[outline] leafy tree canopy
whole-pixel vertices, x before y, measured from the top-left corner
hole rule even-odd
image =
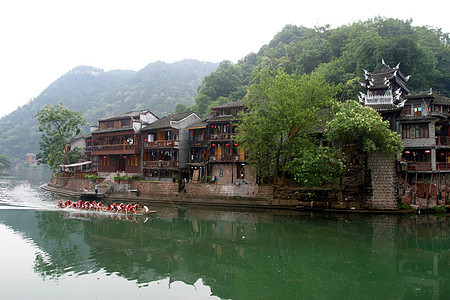
[[[53,106],[47,105],[37,112],[36,117],[39,123],[39,131],[42,132],[42,140],[40,143],[40,148],[41,152],[36,155],[39,163],[48,164],[54,171],[58,169],[59,165],[63,163],[69,164],[75,162],[79,155],[79,149],[70,149],[70,143],[77,135],[81,133],[81,128],[86,122],[80,112],[71,111],[59,104]]]
[[[391,155],[399,153],[402,149],[402,145],[401,138],[397,132],[390,130],[388,121],[383,121],[379,113],[370,107],[364,106],[353,100],[350,100],[343,103],[335,103],[337,111],[332,120],[327,123],[325,131],[325,138],[333,144],[349,153],[357,151],[364,153],[379,152]]]
[[[336,89],[325,82],[323,76],[316,74],[299,76],[287,73],[280,68],[274,71],[265,70],[257,76],[258,83],[251,86],[247,97],[244,102],[249,110],[241,116],[237,138],[238,143],[248,151],[249,161],[261,171],[261,175],[265,178],[274,177],[274,183],[278,183],[278,173],[286,171],[286,164],[289,159],[298,156],[300,150],[310,141],[311,137],[319,128],[322,118],[326,118],[327,110],[332,104]]]
[[[286,25],[268,44],[263,46],[258,53],[251,53],[236,64],[225,62],[214,72],[207,76],[201,84],[194,108],[200,114],[208,113],[207,107],[216,104],[219,97],[229,102],[238,100],[245,95],[250,85],[256,82],[255,74],[266,68],[274,70],[281,67],[289,74],[301,75],[316,72],[323,74],[328,82],[341,88],[338,96],[341,100],[354,99],[361,88],[357,81],[363,81],[363,68],[370,71],[376,69],[383,59],[393,67],[401,62],[400,69],[404,75],[412,75],[407,87],[414,91],[418,92],[431,89],[450,97],[450,53],[449,34],[439,29],[424,26],[420,27],[411,26],[412,20],[405,21],[391,18],[375,18],[332,29],[329,25],[313,28],[307,28],[302,26]]]

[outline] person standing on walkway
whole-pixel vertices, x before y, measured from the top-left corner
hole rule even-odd
[[[99,185],[95,184],[95,194],[98,194],[98,186]]]

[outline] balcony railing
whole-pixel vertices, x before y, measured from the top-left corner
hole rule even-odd
[[[161,168],[162,165],[163,169],[165,167],[178,167],[178,161],[145,161],[144,163],[144,167],[147,168]]]
[[[431,162],[416,162],[408,164],[408,170],[411,171],[430,171],[432,170],[432,166]]]
[[[448,137],[446,136],[436,136],[436,145],[441,145],[445,146],[450,145],[449,143],[450,141]]]
[[[227,162],[240,161],[244,161],[244,159],[240,159],[239,155],[223,155],[219,156],[211,156],[209,160],[211,162]]]
[[[102,145],[92,146],[91,153],[91,155],[103,155],[122,154],[137,154],[139,150],[139,145],[121,144],[117,145]]]
[[[146,142],[144,143],[144,147],[145,149],[154,148],[178,148],[179,146],[179,141],[177,140],[164,140],[160,141]]]
[[[437,162],[436,165],[437,170],[450,170],[450,163],[446,162]]]
[[[234,139],[234,134],[232,133],[225,133],[221,134],[211,134],[210,136],[210,140],[230,140]]]

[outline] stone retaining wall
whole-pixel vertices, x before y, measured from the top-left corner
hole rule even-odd
[[[388,158],[381,155],[369,155],[368,163],[371,174],[372,183],[371,184],[372,192],[364,203],[367,208],[374,209],[383,209],[392,210],[397,209],[397,178],[395,164],[395,160],[392,158]]]
[[[90,179],[80,179],[76,178],[60,177],[52,177],[48,185],[52,187],[68,189],[68,190],[77,191],[82,191],[85,186],[88,190],[90,187],[92,191],[93,188],[93,184],[94,185]]]

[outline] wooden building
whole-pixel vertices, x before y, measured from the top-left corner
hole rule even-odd
[[[403,171],[407,173],[414,173],[414,178],[431,182],[432,173],[445,173],[450,172],[450,132],[449,127],[450,105],[450,99],[441,95],[434,93],[431,88],[428,92],[412,93],[406,86],[409,76],[404,76],[399,69],[399,64],[393,69],[383,61],[381,65],[375,72],[365,71],[365,82],[361,84],[366,90],[359,98],[360,102],[377,110],[385,120],[390,121],[391,129],[400,133],[404,149],[401,155],[401,163]]]
[[[158,117],[148,110],[143,110],[139,111],[134,111],[106,118],[99,119],[98,123],[98,127],[91,132],[92,138],[90,144],[91,155],[96,163],[98,173],[107,175],[108,173],[123,172],[130,174],[140,174],[141,170],[141,128],[159,119]]]
[[[189,158],[190,172],[190,178],[193,182],[197,182],[209,177],[213,182],[226,183],[254,183],[256,179],[254,175],[245,161],[245,150],[237,144],[234,139],[236,132],[236,123],[238,120],[238,113],[244,110],[245,107],[241,101],[238,101],[214,107],[211,110],[211,115],[188,127],[189,131],[189,142],[190,154]]]
[[[200,120],[200,118],[192,112],[166,116],[142,128],[141,132],[142,134],[141,140],[143,140],[143,160],[142,164],[143,168],[142,172],[146,179],[165,180],[172,180],[173,174],[179,174],[181,169],[186,168],[189,157],[189,134],[186,127]]]

